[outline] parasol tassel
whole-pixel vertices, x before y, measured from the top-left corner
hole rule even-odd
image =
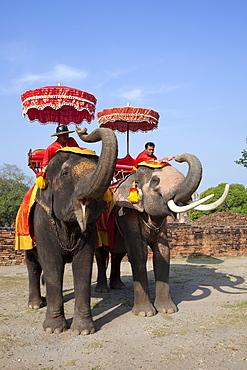
[[[141,199],[138,193],[138,189],[137,189],[135,181],[132,183],[132,187],[129,189],[130,193],[128,197],[128,199],[129,199],[131,203],[138,203],[140,200]]]

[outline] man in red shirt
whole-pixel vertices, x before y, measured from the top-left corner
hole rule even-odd
[[[59,125],[56,129],[56,133],[50,136],[52,137],[57,135],[57,140],[50,145],[48,147],[45,151],[43,160],[42,164],[42,168],[46,167],[48,163],[55,154],[57,150],[67,146],[72,147],[79,147],[79,146],[74,138],[70,137],[69,138],[69,133],[76,132],[74,131],[69,131],[68,127],[65,125]]]
[[[151,159],[155,159],[156,161],[157,157],[154,155],[154,151],[155,145],[153,142],[147,142],[145,145],[145,149],[136,157],[135,162],[135,166],[137,166],[139,162],[146,161]]]
[[[154,154],[154,152],[155,144],[152,142],[147,142],[145,145],[145,150],[143,151],[136,157],[135,162],[135,166],[136,168],[138,164],[143,161],[157,160],[157,158]],[[161,159],[161,162],[166,162],[170,161],[175,158],[174,156],[172,157],[165,157]]]

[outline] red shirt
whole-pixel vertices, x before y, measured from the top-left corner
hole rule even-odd
[[[135,162],[135,166],[139,165],[137,164],[143,161],[148,161],[146,160],[155,159],[156,161],[157,157],[154,154],[150,155],[147,154],[145,150],[143,151],[136,157]]]
[[[69,137],[67,142],[65,145],[61,145],[58,141],[53,142],[45,151],[43,160],[42,164],[42,168],[44,168],[55,154],[57,150],[67,146],[72,147],[79,147],[79,146],[74,138],[70,137]]]

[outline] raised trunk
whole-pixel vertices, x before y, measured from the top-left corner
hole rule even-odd
[[[184,203],[188,202],[192,194],[195,192],[199,185],[202,177],[202,167],[201,163],[197,157],[193,155],[185,153],[183,154],[174,158],[178,162],[187,162],[189,166],[188,174],[187,175],[184,181],[181,185],[179,189],[174,198],[174,202],[176,203],[180,202]]]
[[[111,129],[103,128],[99,128],[95,130],[91,133],[87,134],[85,129],[76,128],[77,133],[81,140],[92,143],[102,141],[102,148],[98,163],[95,171],[84,179],[83,193],[89,198],[100,199],[109,186],[113,176],[114,171],[116,166],[116,162],[118,153],[118,146],[116,136]]]

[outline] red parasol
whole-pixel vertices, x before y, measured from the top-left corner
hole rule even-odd
[[[127,155],[129,155],[129,131],[135,132],[140,131],[150,131],[158,127],[159,114],[151,109],[139,108],[128,105],[125,107],[119,107],[115,108],[105,109],[97,113],[99,127],[104,127],[121,132],[127,132]]]
[[[31,122],[36,121],[40,122],[42,124],[53,123],[61,125],[68,125],[71,123],[78,125],[85,121],[89,123],[94,119],[95,108],[97,100],[94,96],[90,94],[77,89],[64,86],[49,86],[27,91],[21,96],[23,109],[23,116],[28,117]]]

